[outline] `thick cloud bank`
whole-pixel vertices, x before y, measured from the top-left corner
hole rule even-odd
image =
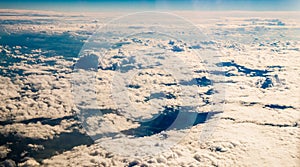
[[[147,23],[164,19],[157,14],[148,20],[140,20],[145,24],[135,24],[131,22],[120,22],[114,25],[113,34],[102,34],[98,29],[113,18],[124,14],[102,13],[64,13],[36,11],[0,10],[0,142],[0,166],[164,166],[299,166],[299,124],[300,116],[299,89],[300,73],[299,28],[298,13],[277,12],[271,13],[249,12],[180,12],[176,13],[186,18],[208,38],[190,41],[197,31],[178,31],[179,27],[183,27],[187,24],[173,24],[177,20],[170,19],[154,26],[161,28],[160,35],[149,32],[142,35],[121,36],[122,31],[138,32],[148,27]],[[195,53],[212,57],[218,62],[199,56]],[[98,32],[99,38],[93,38],[93,32]],[[177,121],[178,124],[169,124]],[[108,38],[114,42],[109,43]]]

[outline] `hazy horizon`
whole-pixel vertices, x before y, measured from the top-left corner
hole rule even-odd
[[[272,1],[264,0],[227,0],[229,1],[221,0],[187,0],[181,1],[177,0],[173,1],[169,0],[131,0],[133,1],[125,0],[124,1],[118,0],[109,1],[105,0],[65,0],[61,1],[51,0],[40,1],[34,0],[15,0],[7,1],[9,0],[4,0],[0,2],[0,9],[17,9],[40,10],[67,11],[131,11],[154,10],[164,10],[168,11],[173,10],[181,10],[204,11],[229,11],[233,10],[248,11],[299,11],[299,1],[295,0],[276,0]]]

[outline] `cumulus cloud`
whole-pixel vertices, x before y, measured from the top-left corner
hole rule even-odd
[[[100,23],[88,14],[84,16],[47,12],[13,11],[21,21],[13,22],[16,16],[3,16],[2,19],[12,24],[2,25],[7,32],[42,34],[46,39],[54,38],[78,48],[69,52],[66,48],[56,51],[51,49],[51,44],[25,46],[14,44],[0,46],[1,57],[0,70],[0,112],[1,116],[0,127],[0,134],[5,140],[0,147],[0,159],[7,159],[2,164],[17,164],[21,166],[31,165],[64,166],[71,164],[93,166],[131,166],[135,165],[154,166],[162,165],[169,166],[187,165],[202,166],[221,166],[225,163],[230,165],[255,166],[268,163],[272,165],[295,166],[300,158],[295,147],[299,142],[297,138],[299,126],[299,90],[299,41],[288,32],[294,32],[299,25],[283,15],[272,15],[261,18],[246,17],[233,17],[229,11],[226,22],[222,17],[200,19],[196,18],[188,12],[180,14],[190,16],[195,23],[204,24],[203,31],[214,39],[203,39],[187,42],[163,36],[156,39],[148,37],[154,34],[149,33],[144,36],[128,37],[124,39],[115,38],[116,43],[109,49],[104,45],[92,52],[87,51],[89,56],[78,57],[74,53],[79,52],[82,43]],[[214,111],[223,111],[223,113],[213,116],[204,124],[198,124],[190,128],[176,129],[168,129],[160,133],[139,137],[124,133],[148,124],[139,122],[151,119],[162,112],[167,107],[188,107],[194,111],[187,111],[199,114]],[[132,32],[139,31],[148,27],[143,25],[126,25],[120,25],[123,31],[125,26]],[[173,28],[161,30],[177,37],[184,32],[176,32],[176,23]],[[18,139],[29,142],[16,149],[13,142]],[[51,23],[38,21],[41,15],[47,15]],[[96,19],[110,18],[111,14],[102,14]],[[90,135],[97,140],[95,144],[85,133]],[[40,152],[50,154],[40,157],[36,156]],[[63,145],[61,149],[54,146],[55,142]],[[185,32],[189,38],[197,33]],[[96,44],[105,44],[102,40],[94,42]],[[51,148],[59,150],[55,154],[51,152]],[[23,158],[17,160],[12,153]],[[284,31],[285,37],[279,37]],[[166,25],[161,25],[160,28],[166,28]],[[23,26],[15,26],[16,22]],[[223,104],[215,107],[216,103]],[[177,24],[181,28],[185,25]]]

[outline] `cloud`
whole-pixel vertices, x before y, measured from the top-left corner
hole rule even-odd
[[[182,11],[198,25],[204,24],[203,30],[210,39],[199,39],[190,43],[165,37],[159,40],[151,39],[151,32],[143,36],[129,37],[121,40],[117,38],[118,43],[103,56],[103,50],[97,50],[88,56],[77,58],[82,43],[95,28],[100,25],[103,18],[111,18],[111,14],[106,13],[96,16],[87,14],[82,16],[51,12],[13,11],[10,16],[3,16],[2,21],[13,24],[5,24],[3,30],[9,30],[7,36],[11,37],[13,33],[22,34],[16,39],[21,44],[11,43],[1,45],[0,82],[0,134],[5,140],[0,147],[0,156],[7,159],[4,163],[18,163],[18,165],[34,165],[38,163],[49,166],[73,164],[92,166],[119,166],[140,165],[156,166],[160,165],[171,166],[185,165],[206,166],[221,166],[225,163],[230,165],[255,166],[266,164],[288,166],[296,166],[300,158],[296,146],[299,142],[297,136],[300,120],[298,112],[300,107],[298,94],[299,90],[299,44],[293,33],[299,25],[283,14],[273,13],[257,18],[252,18],[258,13],[245,13],[241,17],[231,12],[225,13],[228,17],[213,13],[207,19],[199,19],[197,15]],[[152,122],[167,107],[190,106],[187,112],[201,114],[213,111],[224,111],[212,117],[204,124],[198,124],[188,129],[175,129],[163,130],[159,133],[137,137],[126,135],[119,132],[137,132],[140,125],[149,125],[138,121],[145,120]],[[21,45],[28,35],[41,35],[29,42],[30,46]],[[133,31],[139,31],[147,27],[138,25],[122,25]],[[35,20],[47,16],[54,23],[50,25],[45,22]],[[180,34],[172,29],[162,29],[174,36]],[[211,56],[220,60],[220,64],[212,64]],[[21,157],[23,151],[30,151],[23,157],[25,161],[21,163]],[[22,147],[15,148],[16,141],[22,141]],[[98,139],[96,143],[83,133]],[[75,60],[79,60],[77,68],[73,71]],[[58,40],[61,45],[56,45],[54,38]],[[75,50],[68,50],[70,46],[75,46]],[[41,43],[50,39],[50,43]],[[189,32],[192,37],[196,32]]]

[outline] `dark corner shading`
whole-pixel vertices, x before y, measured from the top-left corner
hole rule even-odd
[[[75,146],[84,145],[89,145],[93,144],[93,140],[87,135],[83,134],[76,130],[70,132],[65,132],[60,134],[56,136],[52,139],[39,139],[24,137],[14,134],[10,134],[6,135],[0,134],[1,140],[1,145],[7,144],[11,150],[5,159],[11,159],[18,163],[23,162],[27,157],[31,157],[35,159],[39,162],[43,160],[51,157],[59,153],[70,150]],[[37,145],[41,145],[43,147],[40,149],[34,149],[29,146],[29,144]]]
[[[39,162],[42,162],[42,160],[49,158],[59,153],[70,150],[74,147],[81,145],[91,145],[94,141],[87,135],[72,127],[76,127],[80,126],[76,123],[70,127],[70,132],[64,132],[56,135],[51,139],[40,139],[21,136],[16,133],[0,134],[0,145],[7,145],[10,150],[11,150],[5,158],[1,158],[0,161],[11,160],[15,162],[15,163],[19,163],[25,161],[27,157],[31,157],[35,159]],[[20,121],[17,123],[22,123],[26,124],[31,123],[35,123],[39,121],[43,124],[46,124],[52,126],[58,125],[63,120],[68,119],[77,119],[73,116],[68,116],[60,118],[55,119],[43,118],[38,118],[27,120]],[[29,145],[37,145],[42,147],[39,149],[33,148]],[[3,122],[0,124],[5,125],[13,122]]]

